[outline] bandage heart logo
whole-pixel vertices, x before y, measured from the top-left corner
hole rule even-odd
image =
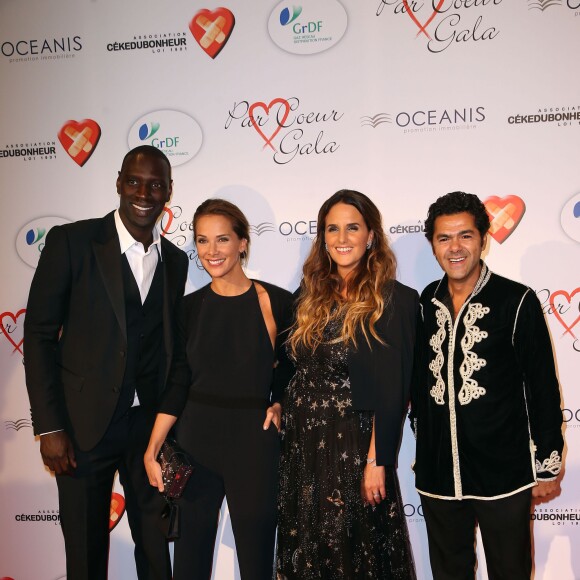
[[[25,314],[26,309],[22,309],[15,313],[16,314],[7,311],[0,314],[0,320],[1,330],[3,334],[13,347],[13,353],[18,351],[22,355],[23,353],[21,348],[23,341],[23,328],[22,324],[23,320],[18,319]]]
[[[199,10],[194,16],[189,25],[190,30],[194,38],[200,46],[211,58],[215,58],[225,46],[229,39],[235,24],[235,18],[232,12],[225,8],[221,7],[213,11],[206,9]]]
[[[58,138],[61,144],[69,156],[81,167],[87,162],[95,150],[101,135],[101,130],[98,124],[93,120],[87,119],[78,122],[73,120],[66,121],[58,133]]]
[[[256,102],[250,105],[248,112],[253,127],[265,142],[264,148],[268,145],[272,150],[276,151],[275,147],[272,145],[272,141],[279,132],[290,114],[290,106],[287,100],[282,98],[276,98],[268,104],[261,102]],[[262,130],[260,125],[265,125],[273,118],[276,127],[268,137]],[[264,122],[260,122],[265,116],[258,116],[256,109],[263,109],[265,114],[268,118]],[[274,109],[275,105],[279,106]]]
[[[124,513],[125,509],[125,499],[120,493],[113,492],[112,494],[110,508],[109,531],[112,531],[120,521]]]
[[[569,334],[576,340],[576,336],[572,330],[580,321],[580,287],[569,293],[563,290],[558,290],[552,293],[550,297],[550,301],[551,311],[566,331],[562,335]]]
[[[509,195],[502,198],[496,196],[492,196],[483,201],[490,219],[490,228],[489,233],[498,243],[502,243],[514,232],[521,220],[524,214],[526,209],[524,201],[520,198],[514,195]]]

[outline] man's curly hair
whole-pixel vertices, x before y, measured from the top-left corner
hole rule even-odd
[[[428,241],[432,244],[434,232],[434,224],[437,217],[466,212],[474,215],[475,224],[482,238],[485,236],[490,227],[490,223],[489,216],[483,203],[476,195],[458,191],[455,191],[439,197],[429,208],[427,218],[425,222],[425,235]]]

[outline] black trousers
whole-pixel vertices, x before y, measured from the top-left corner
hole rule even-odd
[[[75,449],[77,465],[74,476],[57,476],[61,523],[65,541],[68,580],[107,580],[109,545],[109,520],[112,488],[117,469],[124,489],[127,516],[135,546],[136,567],[139,580],[170,580],[171,572],[168,545],[158,525],[160,514],[164,507],[164,500],[149,483],[144,467],[143,458],[155,416],[136,407],[110,426],[101,442],[92,450],[85,452]]]
[[[529,580],[532,568],[530,521],[531,490],[527,489],[511,496],[495,500],[443,500],[421,495],[422,505],[427,528],[430,560],[434,580],[474,580],[476,565],[475,542],[475,527],[479,524],[487,565],[489,580]]]
[[[219,512],[225,495],[227,500],[236,547],[239,567],[242,580],[272,580],[277,510],[276,505],[280,443],[277,431],[273,424],[266,432],[262,427],[265,417],[265,410],[226,409],[188,402],[176,430],[177,440],[192,457],[196,467],[180,501],[181,536],[174,544],[174,580],[209,580],[211,576]]]

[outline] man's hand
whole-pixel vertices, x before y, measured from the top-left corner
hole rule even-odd
[[[74,449],[71,440],[65,431],[59,431],[40,436],[40,451],[44,464],[57,475],[68,474],[72,474],[77,465],[75,459]]]
[[[549,496],[553,496],[557,494],[560,489],[560,485],[559,480],[545,481],[538,481],[538,485],[532,488],[532,498],[545,498]]]

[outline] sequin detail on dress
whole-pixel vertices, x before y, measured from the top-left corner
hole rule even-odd
[[[389,580],[412,580],[416,578],[402,501],[396,471],[392,468],[386,470],[387,499],[376,508],[364,506],[359,492],[372,432],[372,412],[353,411],[347,361],[347,346],[335,340],[340,330],[340,321],[334,321],[325,329],[324,342],[314,353],[302,350],[294,357],[297,371],[288,388],[285,401],[284,449],[281,464],[280,480],[277,561],[277,580],[358,580],[366,579]]]

